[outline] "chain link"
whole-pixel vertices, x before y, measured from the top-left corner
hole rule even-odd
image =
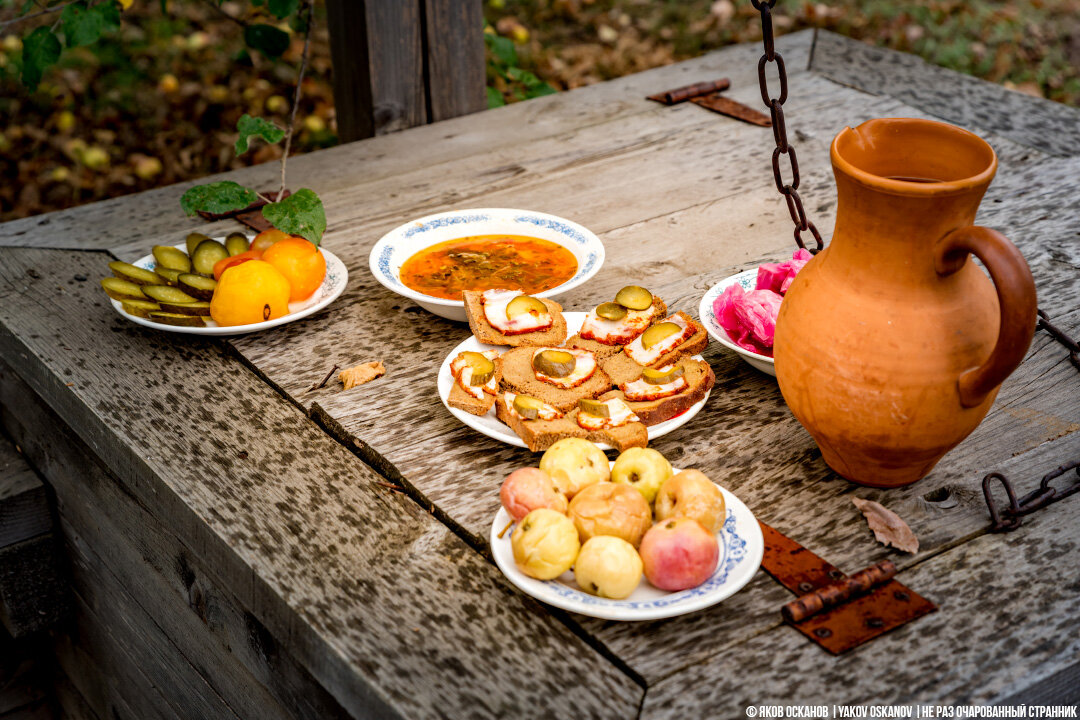
[[[813,237],[816,246],[808,250],[815,254],[824,247],[822,237],[813,223],[808,219],[798,190],[800,182],[799,167],[795,150],[788,140],[783,105],[788,97],[788,80],[782,55],[776,51],[771,11],[777,0],[751,0],[753,7],[760,12],[763,36],[764,53],[758,64],[758,76],[762,100],[770,111],[776,147],[772,156],[773,175],[777,189],[785,198],[792,221],[795,225],[794,238],[799,248],[807,248],[801,233],[808,230]],[[772,97],[765,69],[771,64],[776,64],[780,87],[778,97]],[[791,182],[785,183],[781,172],[780,158],[786,154],[791,172]]]
[[[991,532],[1009,532],[1019,527],[1023,517],[1053,503],[1080,492],[1080,459],[1059,467],[1044,476],[1038,488],[1018,499],[1010,481],[1000,473],[990,473],[984,477],[982,485],[984,496],[991,518]],[[1008,506],[1000,510],[994,500],[991,491],[991,483],[996,480],[1002,485],[1008,498]],[[1050,482],[1065,475],[1069,470],[1076,470],[1078,481],[1059,489],[1053,487]]]

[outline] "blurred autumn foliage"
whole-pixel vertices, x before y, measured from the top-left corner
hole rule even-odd
[[[245,112],[286,126],[304,35],[288,30],[293,42],[277,62],[245,47],[243,25],[228,18],[242,16],[247,7],[235,2],[172,2],[163,13],[162,3],[140,1],[123,13],[122,28],[103,37],[94,46],[65,49],[58,66],[47,70],[37,92],[28,92],[19,81],[20,34],[27,29],[8,30],[0,42],[0,166],[5,182],[0,185],[0,222],[279,159],[282,146],[262,144],[239,158],[234,151],[237,121]],[[310,61],[304,84],[293,154],[335,144],[329,46],[322,5],[318,4]],[[267,186],[276,186],[278,170],[268,171]],[[5,7],[0,20],[15,15]]]
[[[233,149],[236,122],[245,112],[285,126],[303,38],[288,29],[293,42],[277,62],[245,48],[243,25],[235,20],[250,9],[242,0],[189,0],[183,1],[136,0],[123,14],[122,26],[92,46],[65,49],[58,66],[47,71],[37,92],[29,93],[19,81],[22,36],[42,19],[0,31],[0,172],[0,222],[278,159],[281,146],[263,144],[238,159]],[[758,15],[748,0],[484,0],[490,106],[596,82],[688,58],[731,43],[761,40]],[[1080,104],[1080,0],[778,0],[773,20],[779,33],[816,26],[921,56],[935,63],[1007,85],[1021,91],[1075,105]],[[319,3],[293,154],[336,143],[329,47],[323,4]],[[16,0],[0,0],[0,23],[17,15]],[[277,171],[267,173],[272,186]]]

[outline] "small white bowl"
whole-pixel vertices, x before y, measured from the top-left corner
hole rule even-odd
[[[699,308],[699,317],[712,338],[739,355],[753,367],[772,376],[776,375],[773,358],[742,348],[732,340],[727,332],[719,323],[713,311],[713,303],[730,285],[738,283],[746,291],[752,291],[756,288],[757,269],[755,268],[727,277],[709,289],[702,298]]]
[[[544,213],[511,209],[488,208],[453,211],[427,216],[400,226],[383,236],[372,249],[369,260],[371,272],[380,283],[389,289],[416,302],[425,309],[444,318],[463,322],[467,319],[462,301],[437,298],[409,289],[400,280],[400,266],[414,254],[437,243],[470,236],[503,234],[535,237],[559,244],[573,253],[578,263],[578,270],[571,279],[555,287],[535,294],[540,297],[552,297],[578,286],[596,274],[605,259],[604,246],[596,235],[577,223]]]

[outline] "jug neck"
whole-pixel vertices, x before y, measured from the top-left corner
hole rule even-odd
[[[831,147],[831,157],[837,185],[838,200],[836,225],[829,252],[831,261],[848,260],[857,264],[860,272],[869,272],[884,280],[912,275],[926,278],[935,274],[931,250],[935,242],[952,230],[973,224],[978,206],[996,170],[996,156],[988,144],[970,132],[943,123],[916,119],[884,119],[868,121],[854,129],[848,128],[838,134]]]

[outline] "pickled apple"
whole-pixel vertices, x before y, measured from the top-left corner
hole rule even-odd
[[[652,524],[652,512],[642,494],[629,485],[608,482],[601,482],[587,487],[578,493],[569,504],[568,514],[579,534],[582,543],[596,536],[612,536],[620,538],[637,547]]]
[[[582,547],[574,567],[575,579],[580,587],[586,592],[601,597],[615,599],[623,599],[629,596],[639,584],[643,571],[643,562],[632,545],[621,538],[603,535],[591,538]]]
[[[515,563],[522,572],[531,577],[543,580],[556,578],[571,568],[577,558],[580,547],[578,533],[572,521],[564,515],[552,509],[542,508],[531,511],[514,530],[511,541]]]

